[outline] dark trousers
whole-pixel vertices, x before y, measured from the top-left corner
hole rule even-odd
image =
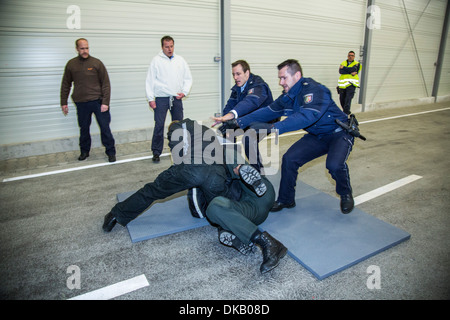
[[[344,89],[339,89],[340,94],[339,97],[341,106],[344,112],[344,113],[349,114],[351,113],[350,108],[351,110],[351,102],[353,98],[355,93],[356,87],[352,85],[351,85]]]
[[[120,224],[124,226],[137,217],[149,207],[154,201],[168,197],[176,193],[195,187],[200,188],[204,195],[208,204],[214,197],[228,194],[227,177],[225,166],[221,165],[191,164],[179,164],[170,167],[157,176],[153,182],[148,183],[124,201],[118,203],[112,208],[111,212]]]
[[[172,96],[173,100],[168,97],[157,97],[155,100],[156,104],[156,108],[154,110],[154,119],[155,123],[153,133],[151,149],[154,155],[158,155],[159,156],[162,152],[164,144],[164,129],[167,112],[170,111],[171,115],[172,121],[179,120],[183,120],[183,107],[181,99],[177,99]]]
[[[230,231],[238,237],[242,242],[247,244],[251,241],[251,237],[258,228],[258,225],[264,222],[267,218],[270,209],[273,205],[275,198],[275,192],[271,183],[265,178],[263,178],[268,190],[262,197],[258,197],[255,193],[250,190],[241,182],[242,195],[239,201],[232,200],[226,197],[220,196],[213,199],[206,211],[206,215],[211,222],[219,225],[225,230]]]
[[[282,159],[281,178],[278,198],[278,202],[285,203],[292,203],[295,198],[295,187],[299,168],[314,159],[327,154],[326,167],[334,180],[336,181],[336,191],[340,196],[352,193],[349,171],[346,161],[352,149],[354,138],[343,130],[336,133],[325,135],[320,138],[311,134],[307,134],[302,138],[293,144],[283,156]]]
[[[115,142],[110,127],[111,118],[110,111],[101,112],[101,100],[95,100],[97,101],[81,102],[76,102],[78,123],[80,130],[79,146],[82,153],[89,153],[91,146],[90,126],[92,121],[92,114],[94,114],[100,128],[101,136],[101,141],[106,150],[105,153],[108,155],[116,155]]]

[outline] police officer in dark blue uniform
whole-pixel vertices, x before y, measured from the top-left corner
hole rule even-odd
[[[250,128],[261,131],[263,129],[269,130],[276,129],[280,135],[286,132],[304,129],[308,133],[292,145],[282,157],[282,173],[278,197],[271,211],[279,211],[285,208],[291,208],[295,206],[295,188],[299,168],[308,162],[327,153],[326,166],[336,183],[336,191],[341,197],[340,205],[342,213],[348,213],[352,211],[354,203],[350,181],[349,171],[346,161],[352,149],[354,137],[344,130],[336,123],[336,119],[347,123],[348,117],[333,101],[329,89],[312,79],[303,77],[302,69],[297,60],[289,59],[278,65],[278,75],[280,83],[284,90],[282,95],[269,106],[260,109],[236,120],[241,129]],[[287,116],[285,120],[272,124],[267,122],[281,116]]]
[[[236,84],[232,87],[230,97],[222,112],[222,117],[212,118],[220,122],[227,120],[236,119],[246,115],[258,109],[270,105],[273,101],[272,93],[267,83],[259,76],[251,73],[249,64],[244,60],[238,60],[232,63],[232,74]],[[258,149],[258,139],[248,139],[248,136],[244,136],[244,145],[247,158],[253,167],[260,171],[263,166],[260,157]],[[228,129],[233,129],[226,125],[222,125],[219,129],[223,134]]]

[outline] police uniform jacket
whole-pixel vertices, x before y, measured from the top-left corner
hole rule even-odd
[[[258,110],[246,116],[237,119],[239,126],[244,129],[256,122],[268,122],[273,119],[283,116],[287,116],[285,119],[274,124],[274,129],[279,130],[279,134],[292,131],[303,129],[314,135],[318,135],[329,134],[340,130],[340,126],[336,123],[336,119],[346,122],[347,116],[335,103],[332,99],[330,89],[310,78],[302,78],[287,92],[283,94],[270,105],[264,108]]]
[[[260,77],[251,73],[243,91],[241,93],[241,88],[236,85],[232,87],[231,91],[232,91],[231,95],[223,111],[223,115],[233,111],[236,118],[241,117],[259,108],[265,107],[272,103],[273,99],[271,91],[266,82]]]

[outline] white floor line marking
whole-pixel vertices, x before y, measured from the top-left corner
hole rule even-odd
[[[69,299],[67,300],[106,300],[111,299],[142,288],[150,285],[147,280],[144,274],[143,274],[134,278],[130,279],[92,291]]]
[[[443,109],[438,109],[420,112],[402,115],[395,116],[384,118],[377,119],[364,121],[358,122],[361,124],[369,123],[387,120],[395,119],[405,117],[414,116],[429,113],[437,112],[441,111],[450,110],[450,108],[441,108]]]
[[[152,156],[147,156],[143,157],[116,161],[115,163],[103,163],[72,168],[68,169],[52,171],[43,173],[21,176],[10,178],[3,179],[2,183],[3,182],[7,182],[27,179],[56,174],[75,171],[92,168],[123,163],[138,161],[152,158]],[[361,124],[369,123],[406,117],[441,111],[449,110],[450,108],[442,108],[438,109],[420,112],[390,117],[371,120],[364,121],[358,122]],[[298,131],[284,134],[279,136],[280,138],[299,134],[304,134],[306,133],[303,129]],[[264,139],[273,139],[275,136],[269,136]],[[170,153],[160,155],[165,156],[170,155]]]
[[[368,201],[377,197],[384,194],[394,190],[405,185],[422,178],[421,176],[415,175],[411,175],[409,176],[391,183],[384,186],[371,191],[361,195],[354,198],[355,206],[364,202]]]
[[[145,156],[143,157],[121,160],[111,163],[101,163],[84,166],[71,168],[52,171],[35,174],[21,176],[10,178],[3,179],[3,182],[7,182],[27,179],[57,174],[76,171],[81,170],[112,165],[131,162],[149,159],[153,158],[153,156]],[[171,155],[169,153],[159,155],[162,157]]]

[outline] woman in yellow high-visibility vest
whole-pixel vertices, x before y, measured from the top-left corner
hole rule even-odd
[[[351,102],[355,93],[356,88],[359,87],[359,78],[358,74],[361,70],[361,64],[355,60],[355,54],[352,50],[348,54],[348,59],[341,63],[339,69],[340,77],[338,81],[338,87],[340,103],[343,110],[346,114],[350,115]]]

